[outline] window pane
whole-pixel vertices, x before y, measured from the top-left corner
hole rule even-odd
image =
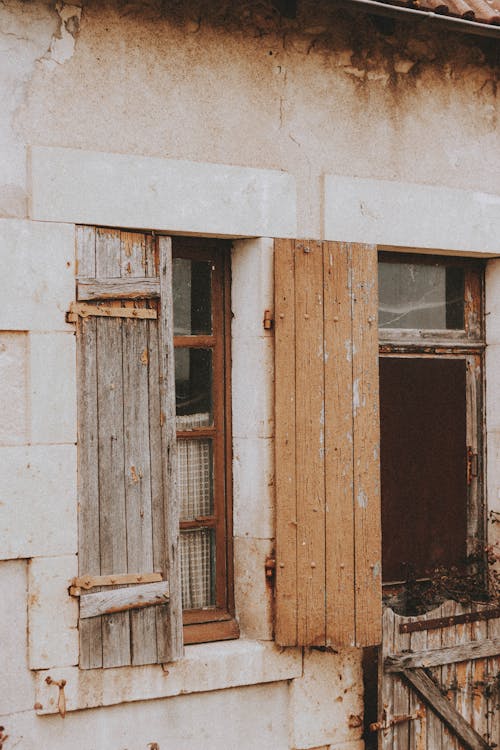
[[[177,416],[195,415],[204,423],[192,426],[205,426],[212,423],[212,351],[207,349],[197,349],[181,347],[176,347],[175,352],[176,409]],[[190,427],[184,428],[177,429],[190,429]]]
[[[464,269],[436,264],[422,264],[379,262],[379,326],[383,328],[428,329],[464,329]]]
[[[180,521],[192,520],[199,517],[208,516],[213,513],[213,467],[212,440],[188,440],[180,439],[178,443],[178,467],[177,471],[180,506]],[[190,429],[183,426],[179,428],[179,421],[186,422],[189,418],[178,418],[177,423],[178,429]]]
[[[181,258],[173,258],[173,295],[174,317],[174,335],[195,335],[212,333],[211,306],[211,279],[212,263],[208,261],[198,261]]]
[[[198,530],[182,531],[180,537],[181,571],[182,589],[182,603],[183,609],[196,609],[213,606],[215,602],[215,546],[214,541],[215,537],[213,529],[202,529]]]

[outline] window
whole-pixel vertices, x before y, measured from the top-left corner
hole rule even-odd
[[[178,485],[180,505],[180,546],[184,624],[184,638],[186,643],[235,637],[239,634],[233,616],[231,506],[230,365],[229,331],[230,319],[229,280],[229,249],[226,242],[173,238],[173,288],[177,442],[178,450]]]
[[[482,481],[482,377],[484,344],[482,320],[482,266],[474,261],[381,253],[379,260],[379,300],[381,464],[383,579],[386,586],[416,579],[425,579],[436,568],[472,571],[482,554],[484,535],[484,515]]]
[[[233,615],[231,576],[231,545],[229,371],[230,355],[228,329],[229,303],[228,248],[224,242],[174,239],[143,233],[88,227],[77,227],[78,264],[77,299],[70,318],[77,323],[79,407],[78,455],[79,465],[79,575],[72,592],[80,598],[80,667],[85,668],[163,662],[178,658],[182,652],[184,619],[185,643],[236,637],[239,633]]]

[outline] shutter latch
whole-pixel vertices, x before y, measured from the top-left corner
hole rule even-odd
[[[418,720],[425,719],[426,715],[425,709],[419,708],[414,714],[398,715],[390,716],[386,705],[382,712],[382,720],[370,724],[370,731],[375,732],[387,732],[392,727],[398,724]]]
[[[472,482],[472,478],[478,477],[478,454],[474,452],[472,447],[468,445],[467,452],[467,485],[470,485]]]
[[[48,685],[55,685],[59,688],[58,703],[58,707],[59,713],[63,719],[66,714],[66,700],[64,690],[66,684],[66,680],[62,679],[58,681],[53,679],[48,675],[45,681]]]

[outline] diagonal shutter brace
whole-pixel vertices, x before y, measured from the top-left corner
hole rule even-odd
[[[86,318],[95,316],[102,317],[138,319],[157,319],[157,311],[153,309],[120,307],[115,307],[77,302],[72,302],[69,310],[66,314],[66,319],[68,323],[76,323],[79,317]]]

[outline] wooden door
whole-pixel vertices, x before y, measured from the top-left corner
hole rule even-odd
[[[500,608],[482,605],[464,606],[449,600],[438,608],[418,617],[397,616],[390,608],[385,609],[383,616],[383,641],[380,653],[379,686],[379,721],[371,726],[371,731],[379,733],[378,750],[488,750],[500,745],[499,681],[500,677]]]

